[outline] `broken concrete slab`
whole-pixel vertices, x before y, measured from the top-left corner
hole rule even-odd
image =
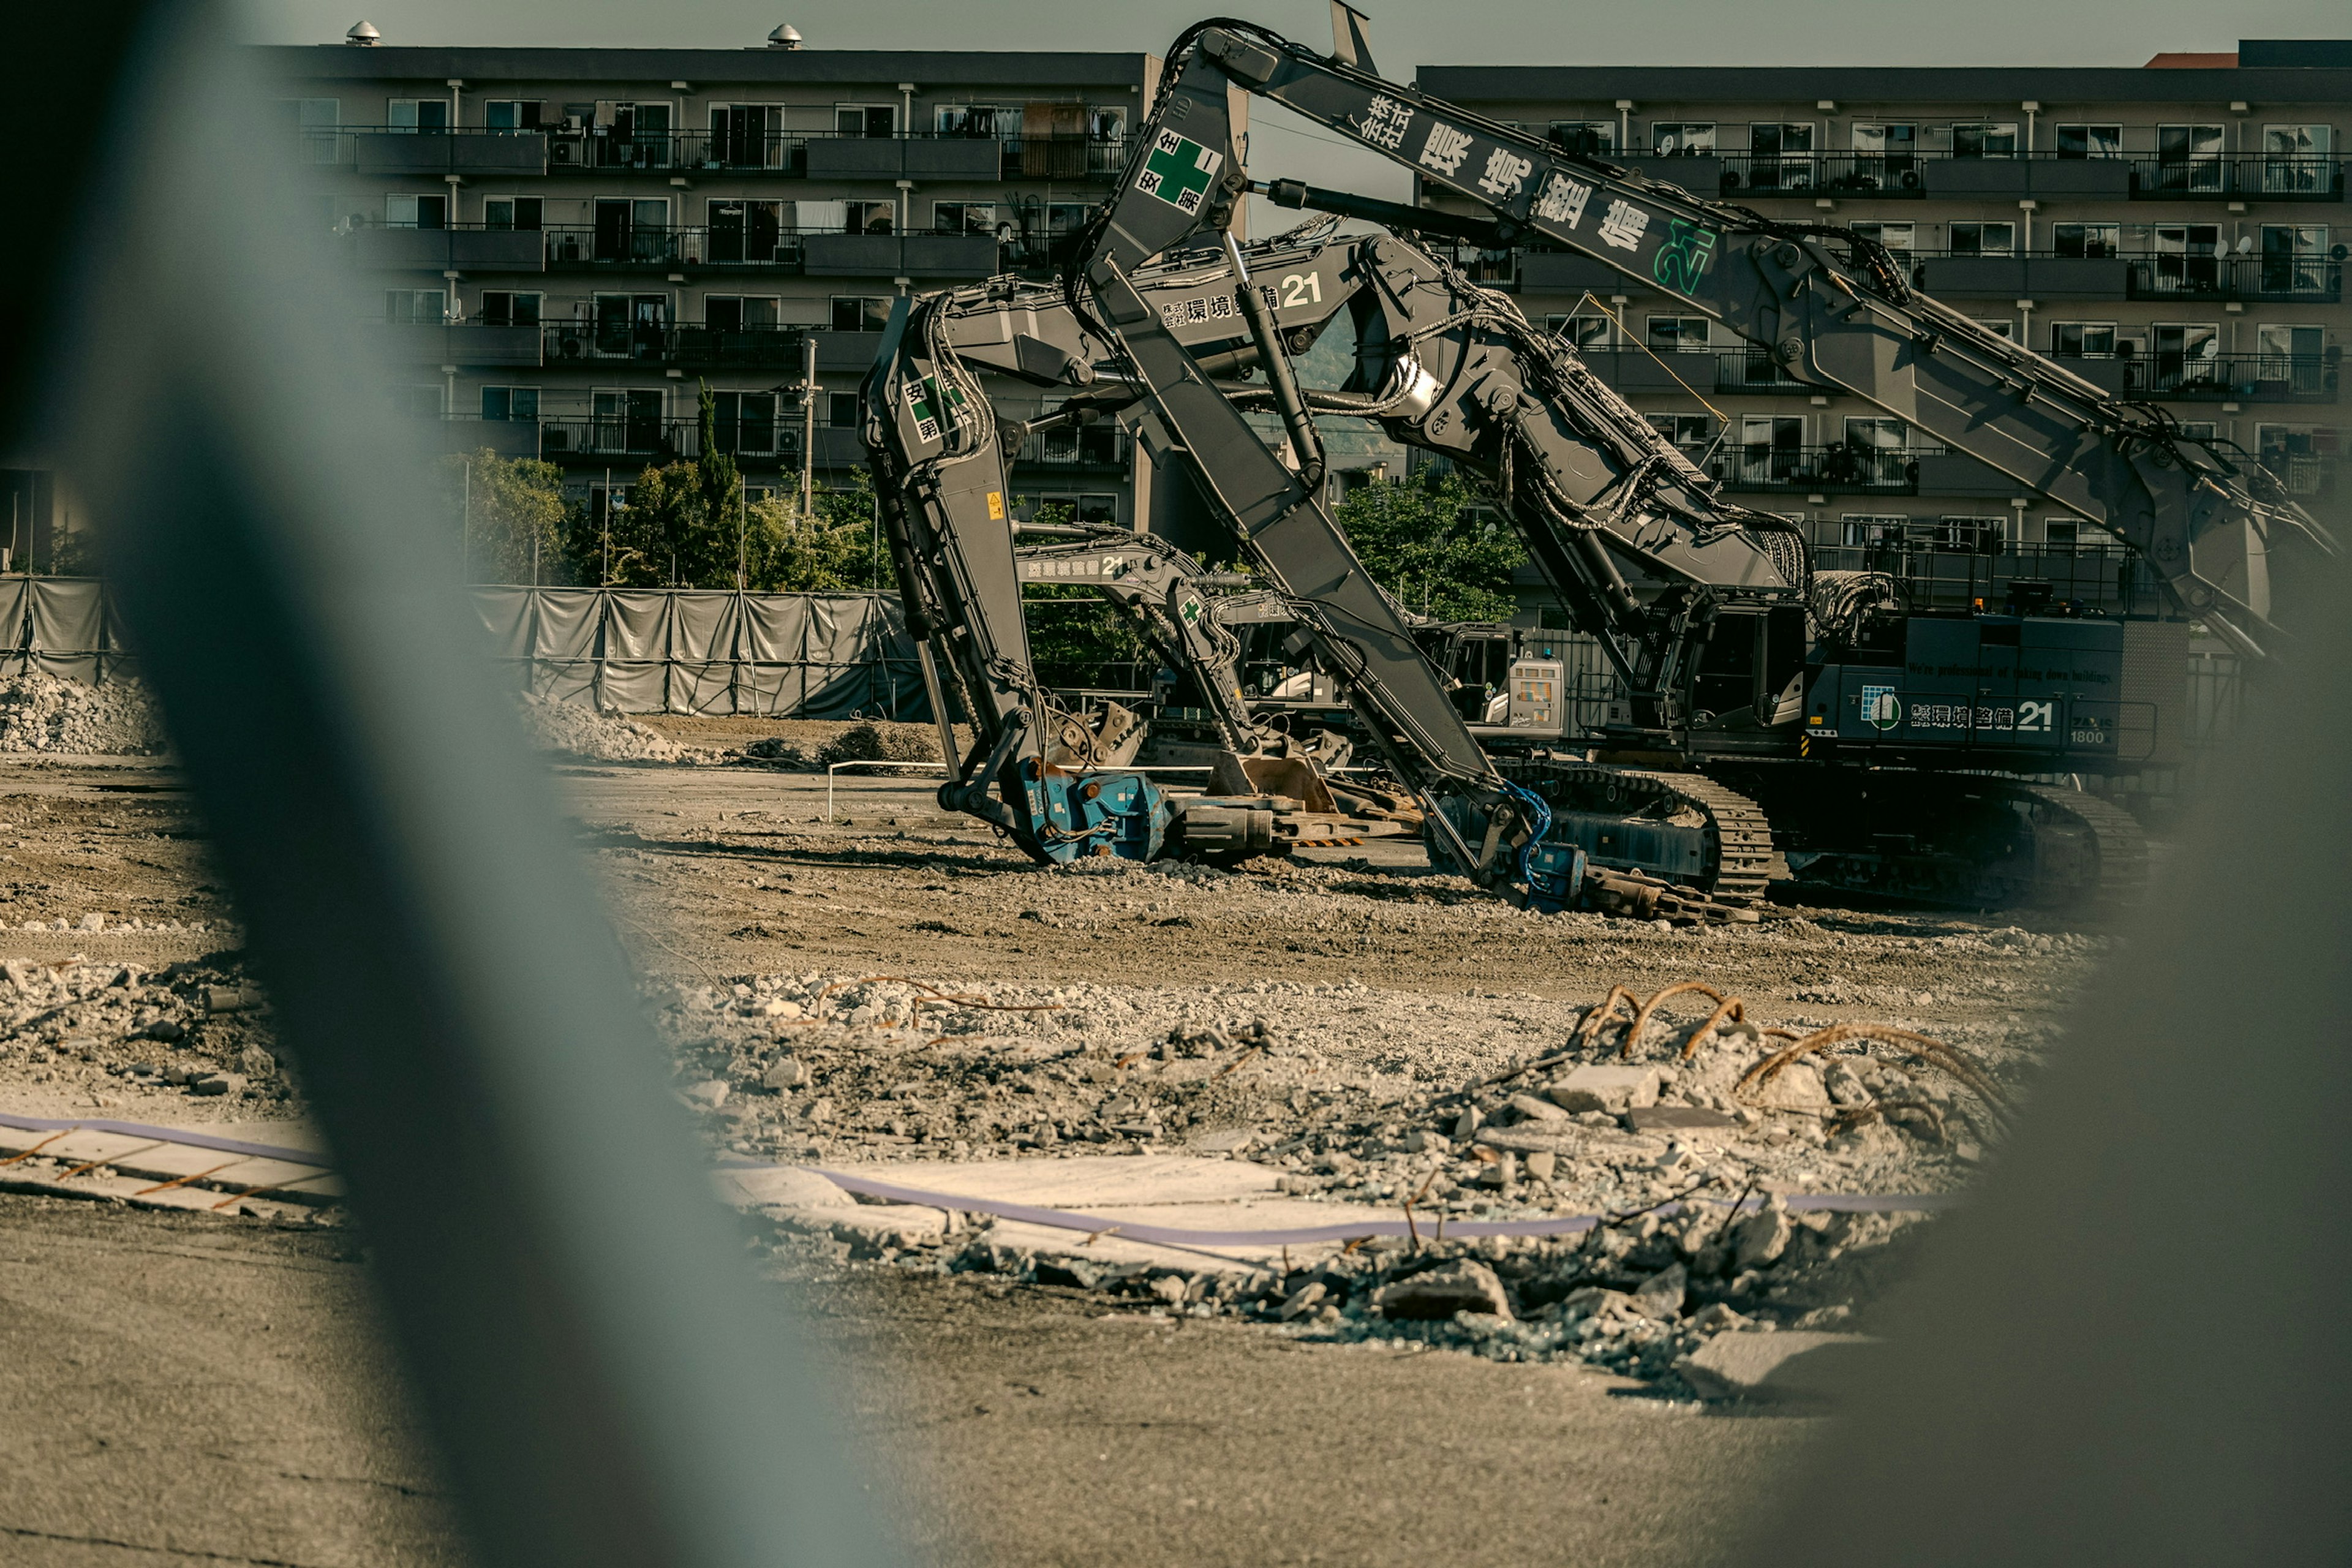
[[[1789,1062],[1780,1071],[1743,1091],[1754,1105],[1769,1110],[1819,1113],[1832,1110],[1834,1104],[1825,1086],[1820,1069],[1808,1061]]]
[[[1846,1348],[1874,1343],[1867,1336],[1800,1330],[1768,1331],[1747,1331],[1722,1333],[1675,1364],[1675,1370],[1704,1398],[1820,1399],[1830,1397],[1847,1379],[1841,1370],[1853,1353]]]
[[[1659,1085],[1657,1068],[1641,1065],[1592,1063],[1580,1066],[1549,1086],[1546,1092],[1551,1102],[1570,1112],[1601,1111],[1614,1115],[1656,1103]]]
[[[1488,1314],[1509,1320],[1513,1315],[1507,1293],[1492,1269],[1475,1261],[1463,1260],[1447,1267],[1427,1270],[1385,1287],[1376,1296],[1375,1304],[1383,1316],[1392,1320],[1448,1320],[1460,1311]]]
[[[1737,1135],[1741,1125],[1735,1118],[1708,1109],[1682,1105],[1655,1104],[1628,1109],[1625,1114],[1626,1124],[1636,1132],[1654,1132],[1667,1135],[1678,1142],[1718,1141]]]

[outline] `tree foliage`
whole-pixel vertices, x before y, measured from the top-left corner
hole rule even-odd
[[[561,471],[555,465],[533,459],[507,459],[487,448],[444,458],[441,476],[455,510],[461,513],[467,581],[492,583],[532,583],[563,584],[576,579],[565,546],[583,508],[563,497]]]
[[[1370,574],[1411,610],[1447,621],[1507,620],[1518,611],[1510,579],[1528,558],[1518,538],[1475,487],[1459,472],[1426,468],[1399,483],[1372,482],[1350,493],[1338,506],[1336,516]]]

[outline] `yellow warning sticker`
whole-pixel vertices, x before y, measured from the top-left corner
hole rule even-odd
[[[989,491],[987,495],[988,514],[991,521],[1005,521],[1005,512],[1002,491]]]

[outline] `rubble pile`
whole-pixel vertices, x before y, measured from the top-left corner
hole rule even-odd
[[[1376,1238],[1307,1267],[1228,1270],[1105,1261],[1076,1252],[1008,1248],[987,1226],[931,1248],[895,1248],[867,1234],[832,1242],[840,1254],[955,1275],[976,1275],[1093,1292],[1158,1312],[1288,1325],[1297,1336],[1345,1343],[1381,1341],[1454,1349],[1507,1363],[1570,1361],[1664,1385],[1664,1391],[1713,1397],[1748,1392],[1728,1356],[1706,1354],[1718,1336],[1847,1331],[1901,1260],[1889,1247],[1921,1221],[1920,1214],[1794,1214],[1775,1195],[1732,1216],[1728,1204],[1666,1215],[1652,1213],[1563,1240],[1486,1237],[1469,1242]]]
[[[814,759],[820,768],[848,761],[927,763],[940,761],[937,731],[929,725],[887,721],[856,723],[820,747]]]
[[[0,964],[0,1003],[8,1008],[0,1028],[0,1072],[70,1093],[98,1107],[126,1105],[160,1095],[243,1102],[291,1100],[294,1091],[272,1048],[275,1040],[266,1000],[230,961],[210,958],[149,971],[140,966],[75,959],[59,964],[11,960]]]
[[[838,1242],[855,1255],[949,1274],[980,1273],[1130,1296],[1148,1308],[1236,1313],[1337,1338],[1406,1338],[1506,1359],[1576,1359],[1647,1378],[1666,1378],[1711,1335],[1831,1324],[1852,1300],[1840,1260],[1876,1247],[1907,1223],[1902,1216],[1790,1212],[1784,1193],[1946,1194],[1963,1184],[2000,1126],[1994,1074],[2013,1082],[2031,1053],[1990,1037],[1946,1055],[1847,1030],[1766,1029],[1709,993],[1660,1002],[1628,1051],[1627,1013],[1522,995],[1435,996],[1266,981],[1220,988],[931,986],[904,976],[753,975],[673,995],[661,1018],[677,1053],[678,1091],[734,1154],[843,1166],[871,1160],[972,1160],[1131,1152],[1244,1157],[1275,1173],[1283,1195],[1410,1218],[1413,1241],[1376,1239],[1293,1274],[1171,1270],[1010,1247],[992,1232],[891,1236],[886,1205]],[[1447,1241],[1448,1222],[1544,1220],[1577,1214],[1612,1217],[1580,1239]]]
[[[532,742],[539,749],[587,761],[677,763],[689,760],[687,750],[650,727],[620,714],[602,712],[586,704],[564,701],[526,693],[519,695],[519,708]]]
[[[168,744],[157,702],[142,681],[117,679],[94,686],[30,669],[0,682],[0,752],[79,755],[145,755],[164,752]]]

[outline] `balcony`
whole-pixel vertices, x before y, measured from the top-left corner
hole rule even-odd
[[[1931,255],[1917,259],[1915,284],[1931,297],[1945,299],[1985,298],[2011,299],[2125,299],[2128,266],[2123,258],[2025,254],[2021,255]]]
[[[993,235],[912,233],[904,235],[847,234],[808,235],[803,238],[804,271],[811,276],[907,277],[912,279],[978,279],[992,276],[1000,268],[1000,248]]]
[[[1716,454],[1705,467],[1727,490],[1750,492],[1829,492],[1910,495],[1918,491],[1918,455],[1898,448],[1844,446],[1782,447],[1756,446],[1729,447]]]
[[[1780,395],[1813,392],[1816,388],[1792,375],[1787,367],[1768,353],[1757,349],[1714,353],[1713,385],[1717,393],[1747,393]]]
[[[349,163],[362,175],[409,176],[536,176],[547,174],[550,159],[548,136],[537,132],[488,131],[480,129],[421,131],[383,128],[358,128],[338,132],[305,132],[308,161]],[[331,160],[319,156],[331,134],[336,154]]]
[[[1055,180],[1100,182],[1117,178],[1123,169],[1131,145],[1126,139],[1072,136],[1011,138],[924,132],[874,136],[818,131],[766,132],[684,131],[625,135],[588,128],[557,128],[547,132],[541,171],[594,173],[637,171],[666,174],[696,171],[771,174],[805,179],[856,181],[905,178],[937,181]]]
[[[353,254],[358,266],[373,269],[479,272],[539,272],[544,270],[548,253],[538,232],[485,228],[476,225],[438,227],[367,226],[353,231]]]
[[[775,275],[798,274],[803,268],[803,233],[788,232],[754,237],[739,228],[681,227],[662,229],[558,225],[542,230],[548,267],[560,269],[674,271],[688,268]]]
[[[1058,426],[1030,434],[1012,460],[1057,469],[1123,470],[1132,456],[1132,443],[1126,431],[1117,424],[1098,424],[1081,426]]]
[[[538,328],[487,325],[477,322],[424,323],[380,323],[371,330],[378,335],[386,356],[397,363],[492,367],[539,366],[541,363],[541,333]]]
[[[2339,351],[2330,349],[2321,355],[2256,354],[2190,359],[2163,353],[2116,361],[2125,366],[2125,395],[2169,401],[2334,404],[2338,398]]]
[[[2086,158],[2045,152],[1990,156],[1956,156],[1948,152],[1705,153],[1660,156],[1636,149],[1618,156],[1619,162],[1691,191],[1755,197],[1876,196],[1983,200],[2226,199],[2304,202],[2344,200],[2344,163],[2335,158],[2258,154],[2169,159],[2150,155]]]
[[[686,366],[762,368],[796,371],[803,365],[806,332],[800,328],[727,329],[698,323],[651,324],[610,318],[602,321],[564,321],[508,331],[530,332],[543,340],[543,363],[550,365],[630,363]]]
[[[2280,481],[2290,496],[2302,502],[2333,501],[2341,489],[2341,459],[2336,456],[2325,453],[2276,451],[2263,451],[2258,458],[2260,465]]]
[[[2326,257],[2235,257],[2167,255],[2129,258],[2126,298],[2149,300],[2209,300],[2323,304],[2341,302],[2343,263]]]
[[[2158,200],[2210,200],[2221,197],[2250,201],[2296,202],[2341,202],[2344,198],[2344,165],[2335,158],[2255,154],[2252,155],[2132,159],[2132,197]]]

